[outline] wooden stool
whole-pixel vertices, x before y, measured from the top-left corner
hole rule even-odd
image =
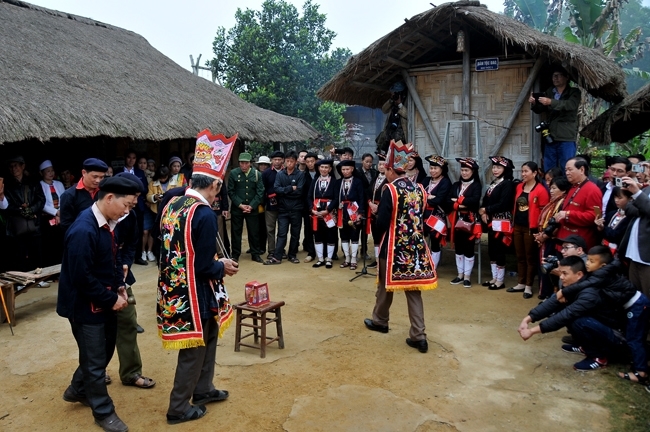
[[[277,341],[280,349],[284,349],[284,342],[282,329],[281,312],[281,307],[285,305],[285,301],[273,302],[257,307],[248,305],[246,301],[233,306],[237,310],[236,325],[235,353],[240,351],[240,346],[244,346],[260,350],[260,357],[265,358],[267,345]],[[267,336],[267,323],[276,322],[276,327],[277,337],[272,337]],[[252,328],[254,332],[241,336],[241,326]],[[251,335],[253,336],[255,345],[251,345],[240,342]],[[275,314],[274,318],[267,318],[266,314],[270,312]],[[252,319],[253,324],[242,322],[246,319]],[[258,333],[261,328],[261,335]]]

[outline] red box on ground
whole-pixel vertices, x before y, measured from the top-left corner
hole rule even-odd
[[[266,304],[270,302],[270,298],[269,291],[267,283],[263,283],[256,281],[250,281],[245,286],[245,294],[246,300],[248,305],[253,306],[260,306]]]

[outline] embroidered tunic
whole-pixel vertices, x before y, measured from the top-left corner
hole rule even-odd
[[[188,195],[173,198],[163,211],[161,222],[162,243],[161,247],[157,302],[157,320],[164,347],[168,349],[180,349],[204,346],[202,320],[213,316],[219,321],[220,327],[219,332],[221,336],[232,320],[233,314],[223,282],[223,264],[213,260],[216,253],[216,220],[210,207],[196,197],[190,195],[188,190]]]
[[[383,235],[380,256],[386,258],[386,291],[411,290],[429,290],[437,288],[437,279],[430,252],[423,235],[423,221],[425,192],[422,186],[414,183],[405,178],[398,178],[393,183],[388,183],[379,204],[378,217],[379,228]]]

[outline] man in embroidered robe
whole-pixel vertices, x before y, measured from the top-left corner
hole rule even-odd
[[[234,275],[239,270],[235,261],[228,259],[217,260],[216,236],[218,232],[217,221],[211,206],[222,186],[222,178],[229,155],[217,158],[222,150],[217,146],[208,149],[213,143],[197,142],[191,187],[186,190],[185,195],[173,198],[164,209],[161,224],[162,239],[158,288],[157,321],[164,348],[179,349],[178,360],[167,416],[168,424],[175,424],[198,419],[204,416],[207,410],[205,403],[226,400],[229,392],[215,389],[213,382],[217,341],[218,335],[226,329],[232,319],[232,312],[222,280],[225,275]]]
[[[368,329],[384,333],[388,333],[389,310],[392,303],[393,291],[404,291],[406,295],[410,325],[409,337],[405,340],[409,346],[418,349],[422,354],[428,351],[425,329],[423,305],[421,295],[421,290],[431,290],[437,288],[437,278],[429,249],[426,244],[423,232],[423,215],[425,206],[426,194],[422,186],[412,182],[405,177],[405,171],[411,146],[391,141],[385,167],[388,184],[384,187],[377,213],[377,230],[381,240],[376,301],[372,319],[365,319],[364,323]]]

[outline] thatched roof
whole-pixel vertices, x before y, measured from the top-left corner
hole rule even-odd
[[[33,138],[46,141],[52,138],[93,137],[127,138],[156,141],[193,138],[204,127],[229,136],[238,133],[243,140],[290,142],[315,138],[319,133],[303,120],[274,113],[246,102],[230,91],[192,74],[155,49],[141,35],[89,19],[46,9],[16,0],[0,0],[0,144]]]
[[[628,96],[621,102],[613,106],[599,116],[580,131],[581,135],[595,142],[607,144],[613,142],[618,142],[623,143],[649,130],[650,130],[650,84],[647,84],[636,92]]]
[[[325,100],[376,107],[380,107],[386,99],[389,87],[396,81],[401,79],[401,69],[462,62],[462,53],[456,53],[456,39],[458,31],[464,27],[470,32],[470,52],[472,57],[494,57],[505,51],[513,59],[546,57],[550,63],[561,64],[567,69],[573,79],[595,96],[617,103],[626,95],[624,74],[616,64],[598,51],[551,36],[546,35],[504,15],[490,11],[478,1],[464,1],[454,3],[446,3],[415,16],[350,59],[345,67],[318,91],[318,95]]]

